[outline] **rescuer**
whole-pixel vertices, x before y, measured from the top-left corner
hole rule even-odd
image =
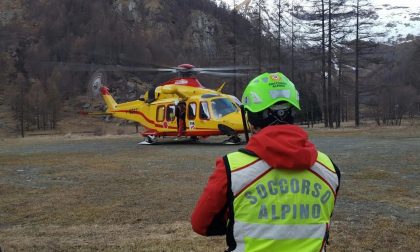
[[[245,89],[242,100],[253,135],[244,148],[217,159],[215,169],[194,209],[191,219],[193,231],[205,236],[225,235],[228,247],[227,251],[324,251],[328,240],[330,224],[340,182],[340,172],[328,156],[319,151],[309,140],[306,132],[293,124],[295,108],[300,110],[299,95],[293,83],[281,73],[264,73],[251,81]]]

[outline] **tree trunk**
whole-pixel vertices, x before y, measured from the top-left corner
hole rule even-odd
[[[359,0],[356,0],[357,3],[356,8],[356,40],[355,51],[356,55],[355,74],[355,101],[355,126],[358,127],[360,123],[359,118],[359,52],[359,4]]]
[[[261,42],[262,38],[262,28],[261,11],[261,0],[259,0],[258,3],[258,40],[257,53],[258,65],[259,73],[263,72],[262,71],[262,55],[261,51],[262,46]]]
[[[234,0],[233,5],[234,6],[233,11],[233,26],[234,32],[233,30],[234,35],[233,50],[233,62],[235,68],[236,66],[236,50],[237,36],[236,31],[237,33],[236,26],[236,13],[237,15],[236,8],[236,0]],[[234,76],[233,91],[233,95],[237,97],[237,79],[235,74]],[[236,69],[235,72],[236,74]]]
[[[278,9],[279,7],[278,14],[278,59],[279,71],[282,71],[281,66],[281,0],[278,0]]]
[[[294,46],[295,41],[294,30],[294,15],[292,15],[291,19],[291,27],[292,31],[291,38],[292,36],[291,47],[292,45],[291,52],[291,58],[292,56],[291,63],[291,76],[292,82],[295,81],[295,61]],[[294,11],[294,1],[292,0],[292,14]]]
[[[332,103],[332,77],[331,79],[332,71],[332,29],[331,18],[332,20],[331,11],[331,0],[329,0],[328,19],[328,35],[329,39],[328,44],[328,106],[328,124],[329,128],[333,128]]]
[[[338,86],[336,102],[337,106],[336,111],[337,115],[336,116],[336,127],[339,128],[341,124],[341,117],[342,117],[341,113],[342,109],[341,109],[342,91],[341,87],[342,85],[342,63],[343,59],[342,56],[342,52],[340,52],[339,64],[338,75]]]
[[[324,126],[328,128],[328,122],[327,101],[327,93],[326,88],[325,69],[326,54],[325,37],[325,5],[324,0],[321,0],[322,8],[322,71],[321,75],[322,81],[322,92],[323,102],[322,106],[323,114]]]

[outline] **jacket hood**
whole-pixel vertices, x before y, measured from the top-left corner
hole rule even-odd
[[[309,141],[307,133],[299,127],[294,125],[275,125],[266,127],[251,137],[245,149],[253,152],[266,162],[272,167],[284,169],[308,169],[314,164],[317,158],[317,151],[314,144]]]

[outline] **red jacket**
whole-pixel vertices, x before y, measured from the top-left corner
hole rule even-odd
[[[254,153],[273,167],[285,169],[308,169],[316,162],[317,156],[317,151],[314,145],[308,139],[307,133],[299,127],[294,125],[277,125],[266,127],[256,134],[252,136],[245,149]],[[208,183],[196,205],[191,218],[192,229],[197,233],[205,236],[218,235],[222,235],[226,233],[226,225],[228,212],[227,187],[228,183],[227,179],[226,168],[222,158],[218,158],[216,162],[216,167],[213,173],[210,177]]]

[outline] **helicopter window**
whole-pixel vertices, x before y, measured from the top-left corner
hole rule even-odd
[[[192,102],[194,103],[190,103],[188,106],[188,119],[192,120],[195,119],[196,115],[196,111],[197,107],[196,103]]]
[[[222,98],[218,99],[215,99],[211,101],[212,106],[213,114],[215,118],[220,118],[224,116],[237,111],[238,110],[236,106],[232,103],[232,101],[226,98]]]
[[[156,121],[161,122],[164,120],[165,111],[165,107],[163,106],[158,106],[156,116]]]
[[[242,102],[236,97],[232,95],[230,95],[230,98],[234,101],[236,105],[241,106],[242,104]]]
[[[206,120],[210,119],[210,115],[209,111],[208,104],[207,102],[201,102],[200,105],[200,119],[202,119]]]
[[[166,119],[168,121],[173,121],[175,118],[175,105],[171,104],[173,105],[169,105],[167,106]]]

